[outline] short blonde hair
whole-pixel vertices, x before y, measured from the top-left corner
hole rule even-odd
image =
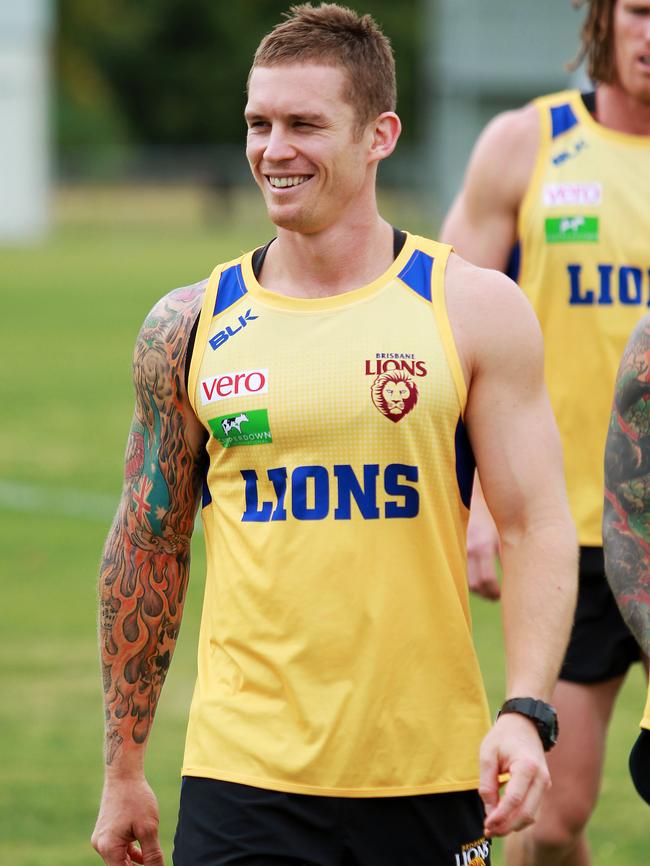
[[[263,38],[254,56],[251,72],[256,68],[309,62],[342,67],[346,74],[347,81],[343,96],[355,110],[358,127],[362,128],[381,113],[396,110],[396,82],[394,57],[390,42],[370,15],[360,16],[352,10],[334,3],[322,3],[317,7],[305,3],[290,7],[289,12],[284,14],[285,19]]]

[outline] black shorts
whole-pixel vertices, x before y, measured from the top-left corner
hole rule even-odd
[[[650,805],[650,730],[642,729],[631,751],[629,759],[629,766],[631,777],[639,795]]]
[[[625,674],[632,663],[640,659],[640,651],[637,643],[624,622],[605,576],[603,547],[580,547],[579,586],[578,599],[574,622],[569,644],[559,678],[566,681],[588,684],[602,682]]]
[[[184,777],[181,791],[179,817],[174,846],[173,866],[470,866],[490,866],[490,843],[483,836],[484,809],[476,791],[383,798],[341,798],[278,792],[204,778]]]

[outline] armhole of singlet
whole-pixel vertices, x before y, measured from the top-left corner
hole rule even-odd
[[[449,319],[445,293],[446,270],[450,255],[453,251],[453,247],[445,244],[437,244],[437,248],[432,275],[431,287],[432,307],[434,316],[449,368],[454,382],[460,406],[461,418],[464,418],[468,395],[468,388],[464,375],[458,351]]]
[[[186,391],[190,396],[190,378],[191,364],[200,321],[210,287],[212,276],[206,288],[206,298],[198,315],[195,320],[191,330],[185,355],[184,372],[184,378]],[[252,268],[256,278],[258,277],[264,260],[272,240],[265,245],[256,249],[252,255]],[[193,394],[193,390],[189,401],[194,409]],[[212,301],[214,304],[214,297]]]
[[[221,274],[225,266],[220,264],[213,271],[208,281],[200,313],[193,326],[188,343],[185,360],[188,399],[193,410],[198,417],[195,401],[198,374],[207,339],[207,335],[212,317],[218,287]]]
[[[580,94],[583,105],[590,114],[595,117],[596,113],[596,93],[595,89],[590,91],[586,92]]]

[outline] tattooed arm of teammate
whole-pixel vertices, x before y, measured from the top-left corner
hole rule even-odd
[[[146,856],[145,862],[163,862],[157,841],[157,802],[144,778],[144,751],[180,626],[189,573],[191,535],[200,493],[205,451],[205,433],[189,404],[184,383],[185,354],[191,329],[200,309],[205,283],[171,292],[154,307],[140,330],[134,353],[135,410],[126,448],[124,484],[120,504],[104,549],[99,582],[100,611],[99,634],[104,696],[106,781],[93,844],[108,865],[143,861],[133,843],[138,839]]]
[[[646,655],[650,654],[650,316],[646,316],[637,327],[627,344],[618,373],[605,453],[605,493],[603,531],[606,573],[624,619]]]

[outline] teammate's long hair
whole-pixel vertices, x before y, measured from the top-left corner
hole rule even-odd
[[[572,0],[572,5],[577,9],[587,4],[588,8],[581,32],[581,42],[577,57],[566,67],[573,72],[582,62],[586,58],[589,77],[595,82],[602,83],[612,83],[615,78],[615,66],[613,28],[613,13],[616,0]]]

